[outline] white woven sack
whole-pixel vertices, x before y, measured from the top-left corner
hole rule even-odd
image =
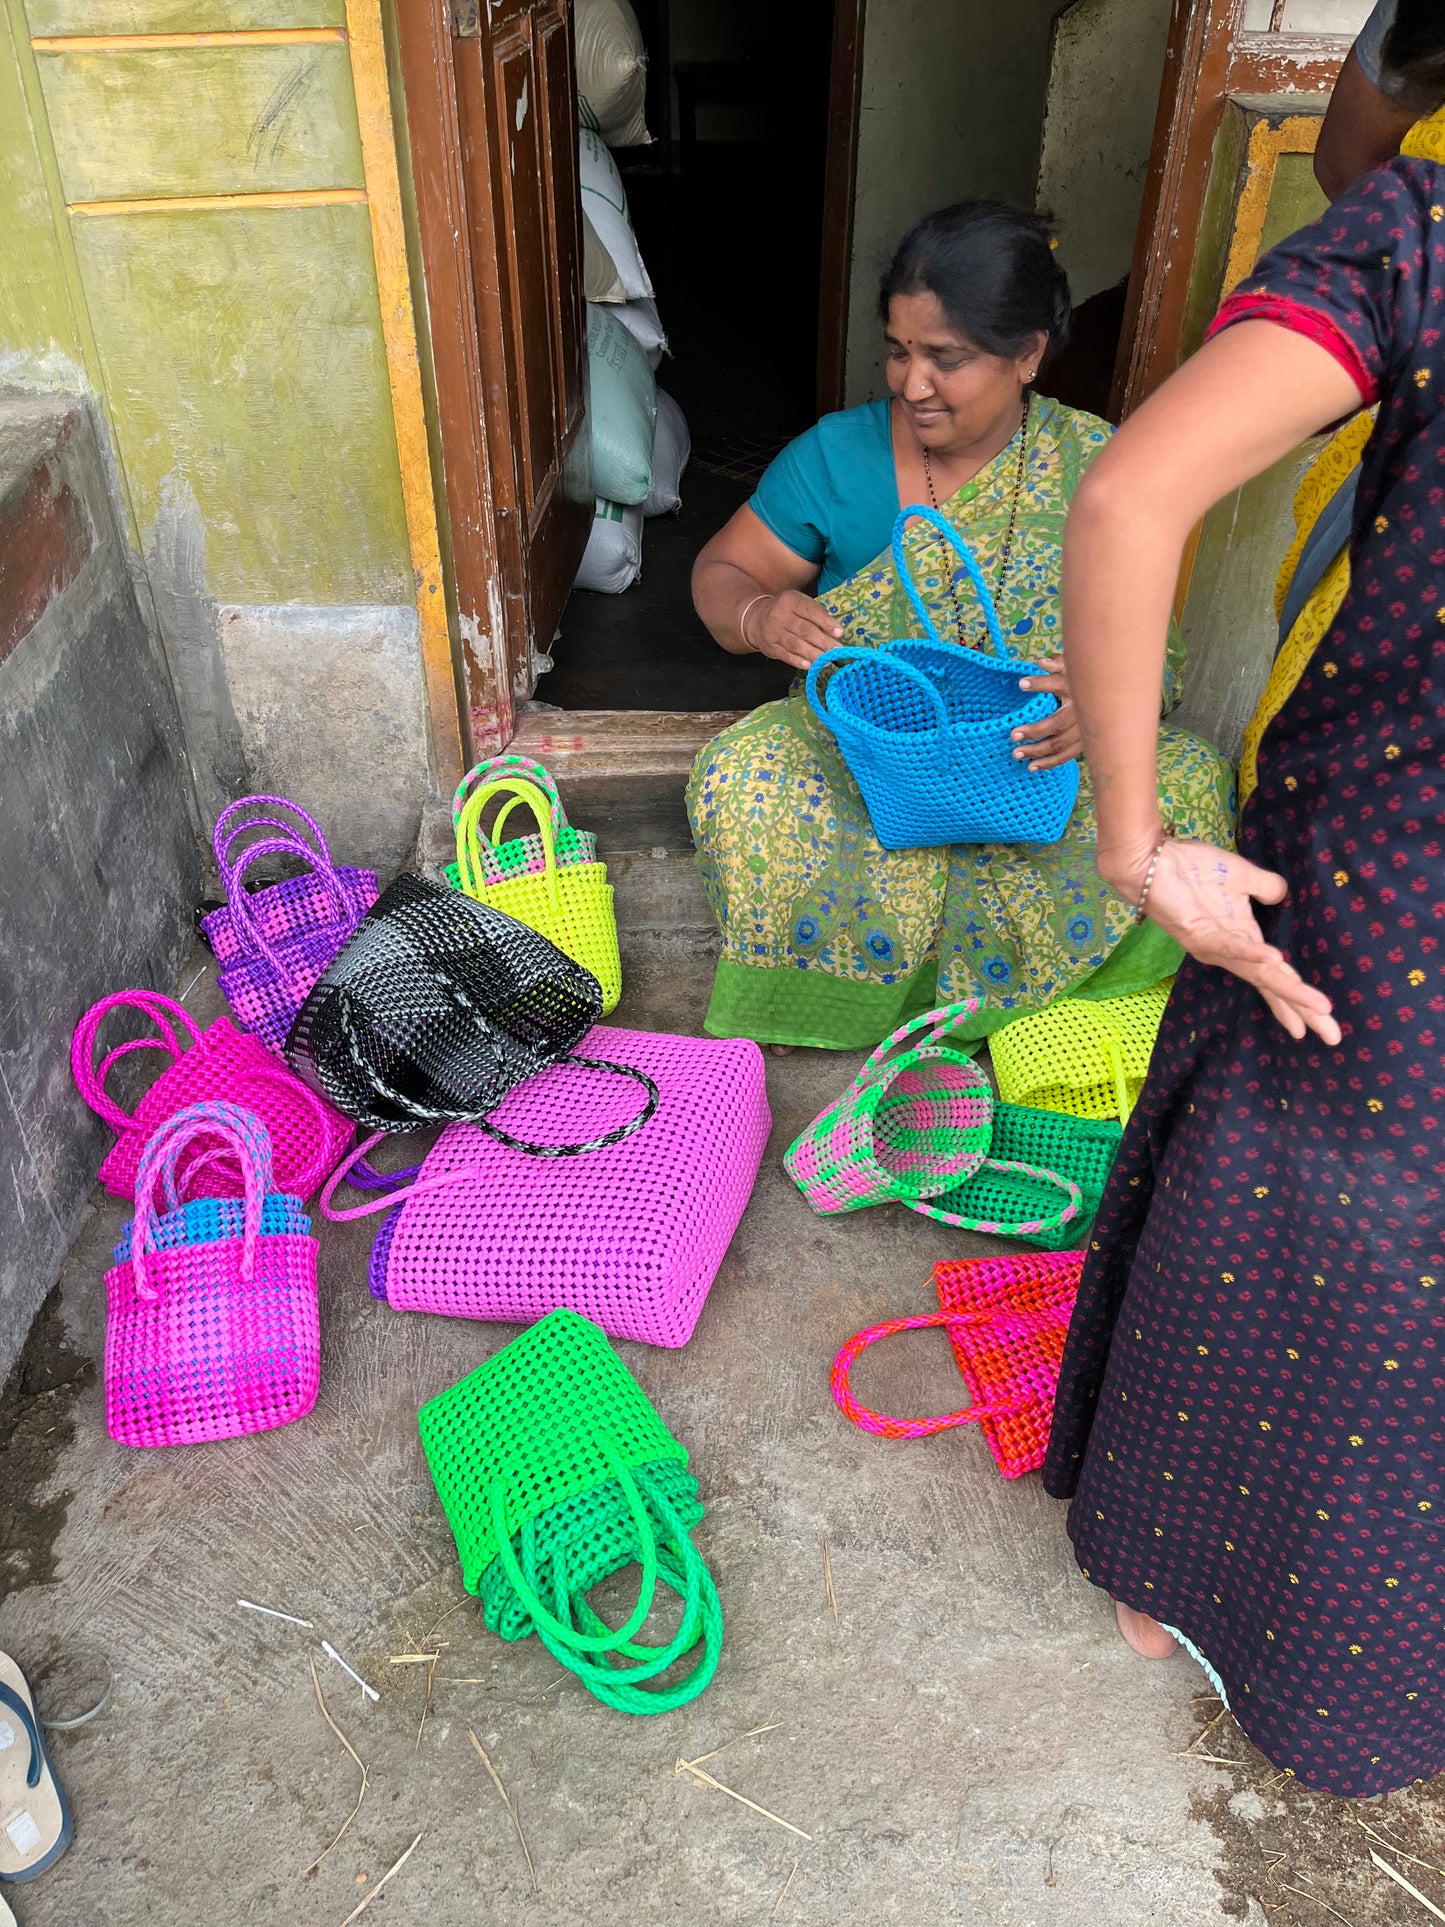
[[[646,356],[633,334],[616,318],[616,308],[594,305],[588,308],[587,344],[590,382],[588,414],[591,435],[594,489],[610,500],[626,504],[644,502],[652,486],[652,454],[657,404],[656,382]]]
[[[656,422],[652,459],[652,487],[643,505],[644,517],[652,517],[676,512],[681,506],[680,481],[690,454],[690,436],[683,412],[674,397],[658,389]]]
[[[661,325],[656,302],[651,299],[623,302],[614,309],[615,314],[636,338],[646,354],[651,368],[656,371],[664,354],[668,351],[668,342]]]
[[[574,583],[575,588],[616,595],[628,589],[641,573],[642,511],[639,506],[627,506],[597,498],[594,520],[585,553]]]
[[[579,171],[584,210],[616,270],[627,301],[651,297],[655,293],[640,256],[627,209],[626,196],[616,164],[600,136],[586,127],[579,129]]]
[[[597,123],[602,138],[611,146],[628,147],[649,144],[652,139],[644,120],[647,56],[644,42],[629,0],[575,0],[574,25],[578,90]]]
[[[586,301],[627,306],[626,294],[616,267],[584,210],[583,217],[583,275]]]

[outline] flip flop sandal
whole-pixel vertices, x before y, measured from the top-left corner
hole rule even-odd
[[[0,1880],[18,1883],[33,1879],[47,1869],[69,1846],[72,1830],[71,1812],[48,1757],[25,1676],[9,1656],[0,1652]]]

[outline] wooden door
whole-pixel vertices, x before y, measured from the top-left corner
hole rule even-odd
[[[1250,102],[1296,95],[1328,95],[1352,43],[1352,33],[1297,32],[1290,27],[1291,8],[1281,0],[1266,7],[1263,0],[1174,0],[1158,114],[1112,399],[1115,418],[1137,406],[1164,381],[1184,357],[1193,265],[1201,230],[1208,221],[1207,193],[1213,159],[1229,101]],[[1367,0],[1334,0],[1329,10],[1356,27],[1368,11]]]
[[[576,103],[570,0],[408,0],[396,12],[430,328],[441,471],[473,739],[479,753],[511,739],[515,702],[532,694],[538,658],[548,653],[590,529],[594,509],[586,419],[585,307],[582,289]]]

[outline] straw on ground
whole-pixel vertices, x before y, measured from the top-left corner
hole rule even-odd
[[[326,1706],[312,1656],[307,1655],[315,1696],[322,1716],[346,1752],[357,1766],[361,1776],[359,1792],[354,1807],[330,1843],[305,1871],[304,1877],[311,1877],[322,1862],[340,1841],[359,1812],[367,1791],[368,1779],[366,1766],[345,1734],[339,1729]]]
[[[721,1792],[758,1814],[803,1839],[812,1842],[812,1835],[733,1790],[703,1771],[695,1764],[679,1758],[675,1764],[675,1773],[687,1772],[704,1785]]]
[[[424,1835],[419,1832],[410,1845],[381,1878],[373,1889],[341,1924],[341,1927],[350,1927],[366,1909],[410,1857]]]
[[[467,1727],[468,1737],[493,1783],[512,1821],[528,1867],[534,1894],[540,1891],[535,1867],[516,1811],[499,1776],[472,1729]]]

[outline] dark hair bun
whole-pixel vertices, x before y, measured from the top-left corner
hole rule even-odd
[[[929,293],[939,301],[951,325],[985,353],[1011,358],[1023,354],[1034,334],[1048,334],[1050,355],[1064,346],[1073,316],[1068,278],[1056,257],[1052,216],[1020,210],[998,201],[974,198],[926,215],[901,241],[880,283],[879,312],[885,323],[893,297]]]

